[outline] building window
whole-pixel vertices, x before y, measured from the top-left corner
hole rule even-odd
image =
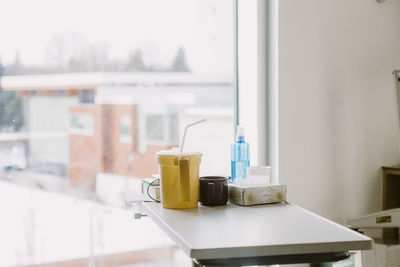
[[[70,117],[70,132],[71,134],[82,135],[93,135],[94,131],[93,115],[89,114],[72,114]]]
[[[179,140],[178,141],[179,133],[178,114],[169,114],[168,117],[168,130],[169,128],[168,141],[172,144],[177,144]]]
[[[121,116],[120,119],[120,142],[123,143],[130,143],[132,142],[131,123],[132,120],[130,116]]]
[[[155,114],[157,115],[147,115],[146,118],[146,137],[147,141],[151,143],[153,140],[157,143],[165,142],[164,123],[164,116],[159,114]]]
[[[94,90],[81,90],[79,95],[79,99],[80,103],[94,103],[95,93],[94,95]]]

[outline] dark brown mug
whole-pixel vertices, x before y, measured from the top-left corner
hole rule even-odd
[[[200,184],[199,188],[200,192],[200,202],[202,205],[209,206],[226,205],[228,198],[228,183],[229,177],[221,176],[204,176],[199,179]]]

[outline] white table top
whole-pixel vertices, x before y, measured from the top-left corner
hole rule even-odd
[[[161,204],[153,202],[143,202],[142,206],[144,210],[163,231],[190,257],[198,259],[208,259],[269,256],[298,254],[340,252],[352,250],[361,250],[372,249],[373,241],[369,238],[345,227],[292,204],[282,203],[244,207],[228,204],[226,206],[208,207],[200,205],[197,209],[176,210],[162,208]]]

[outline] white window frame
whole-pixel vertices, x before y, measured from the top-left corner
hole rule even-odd
[[[278,11],[278,0],[260,0],[254,1],[236,0],[237,6],[237,45],[236,51],[237,61],[237,85],[238,89],[237,94],[237,122],[245,127],[245,132],[246,138],[251,145],[251,165],[268,165],[272,167],[271,177],[273,182],[278,182],[279,173],[278,156]]]

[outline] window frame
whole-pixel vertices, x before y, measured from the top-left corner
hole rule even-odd
[[[236,85],[235,100],[235,125],[243,125],[245,129],[246,138],[251,145],[250,156],[252,165],[268,165],[272,167],[271,174],[271,182],[279,182],[278,127],[278,9],[278,0],[273,0],[269,1],[259,0],[255,1],[235,0],[235,31],[236,29],[235,38]]]

